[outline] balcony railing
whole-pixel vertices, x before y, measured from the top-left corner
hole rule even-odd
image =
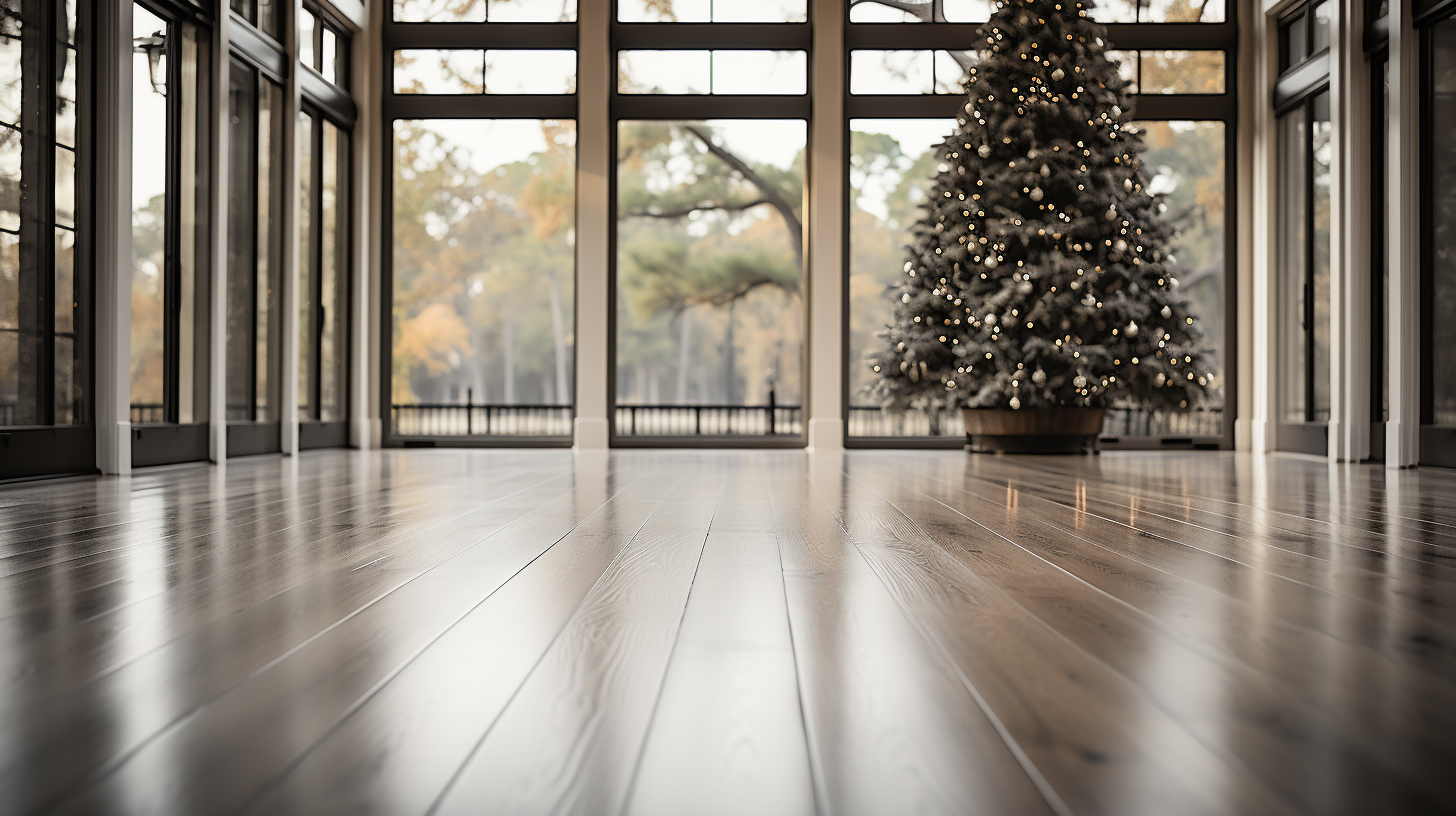
[[[548,404],[506,405],[481,405],[463,404],[392,404],[392,426],[394,435],[432,437],[465,436],[524,436],[529,437],[570,436],[572,432],[572,406]]]
[[[130,408],[130,421],[134,424],[165,423],[165,405],[158,403],[131,403]]]
[[[799,435],[803,432],[802,409],[797,405],[783,405],[772,403],[763,405],[617,405],[615,418],[617,435],[639,437],[664,436],[682,437],[695,436],[762,436],[766,437]]]

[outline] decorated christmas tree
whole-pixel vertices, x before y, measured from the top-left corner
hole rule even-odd
[[[1103,27],[1092,20],[1092,2],[1069,0],[1003,0],[980,34],[984,44],[963,83],[967,97],[956,128],[940,148],[941,164],[923,215],[914,228],[902,279],[891,291],[895,318],[869,362],[877,374],[876,395],[887,408],[934,410],[959,407],[1027,409],[1057,406],[1183,408],[1197,405],[1212,382],[1198,330],[1178,289],[1178,269],[1170,249],[1174,235],[1162,202],[1152,194],[1139,157],[1144,145],[1131,120],[1127,84],[1106,52]]]

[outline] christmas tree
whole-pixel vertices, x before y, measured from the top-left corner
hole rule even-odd
[[[1127,83],[1105,51],[1105,30],[1091,18],[1092,2],[1069,0],[1004,0],[979,33],[984,43],[963,84],[967,97],[956,128],[939,149],[942,162],[923,216],[913,229],[903,278],[891,291],[895,318],[869,362],[877,374],[876,395],[887,408],[934,410],[959,407],[1027,409],[1054,406],[1185,408],[1198,404],[1211,382],[1197,327],[1177,289],[1177,268],[1170,250],[1174,234],[1159,198],[1151,193],[1140,161],[1141,135],[1131,123]]]

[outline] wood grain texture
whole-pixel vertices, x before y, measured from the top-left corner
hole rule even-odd
[[[1456,810],[1456,473],[1339,466],[1297,457],[1175,452],[1056,458],[971,456],[958,452],[649,451],[330,451],[145,471],[126,479],[77,478],[0,487],[0,814],[630,813],[635,814],[1428,814]]]

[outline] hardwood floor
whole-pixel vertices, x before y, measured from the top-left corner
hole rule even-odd
[[[1331,465],[1313,459],[1208,453],[1117,453],[1075,458],[973,456],[959,452],[627,451],[413,451],[329,451],[142,472],[129,479],[74,479],[0,487],[0,813],[131,814],[1158,814],[1456,814],[1456,471]]]

